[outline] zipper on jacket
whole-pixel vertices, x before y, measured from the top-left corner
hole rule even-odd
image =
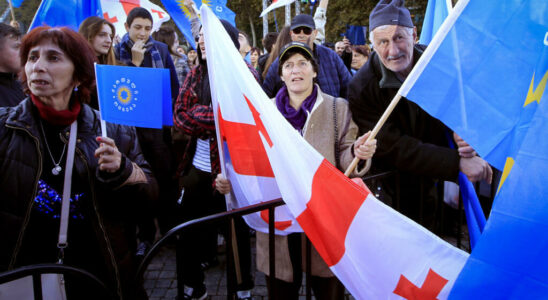
[[[93,208],[98,221],[99,226],[103,235],[103,237],[107,245],[107,249],[110,255],[111,263],[113,265],[115,274],[115,278],[117,286],[117,292],[121,300],[123,299],[123,296],[121,288],[120,276],[117,263],[116,262],[114,253],[113,253],[111,244],[104,227],[103,222],[99,214],[96,204],[95,188],[92,179],[91,181],[91,176],[94,176],[94,173],[91,173],[85,156],[78,147],[75,147],[75,150],[80,158],[83,162],[88,172],[88,179],[92,196],[91,201],[92,199]]]
[[[30,220],[31,211],[34,204],[34,200],[37,192],[37,188],[34,189],[34,190],[24,218],[22,226],[12,254],[12,257],[8,266],[8,270],[12,270],[15,265],[18,253],[20,249],[26,228]],[[38,155],[38,170],[37,175],[34,182],[34,187],[38,186],[38,182],[42,171],[42,158],[40,150],[40,146],[38,138],[33,135],[30,131],[24,128],[20,127],[16,127],[6,124],[5,126],[12,129],[16,130],[20,130],[27,133],[34,141],[36,146],[36,150]]]

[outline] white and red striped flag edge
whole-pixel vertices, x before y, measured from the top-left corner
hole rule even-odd
[[[280,7],[285,6],[294,2],[296,1],[294,0],[273,0],[271,4],[263,11],[259,17],[262,17],[269,12],[275,9]]]
[[[397,299],[436,299],[445,299],[469,255],[447,243],[419,225],[380,202],[367,191],[359,187],[328,162],[294,130],[264,93],[245,65],[235,48],[226,46],[232,43],[216,17],[204,6],[202,12],[210,80],[214,105],[219,102],[223,117],[227,119],[234,115],[245,115],[248,123],[262,128],[259,132],[279,189],[287,206],[323,258],[353,296],[359,299],[376,299],[380,298]]]
[[[170,19],[169,14],[164,9],[148,0],[100,0],[102,10],[103,14],[103,18],[112,23],[115,27],[117,35],[121,37],[126,33],[126,30],[124,24],[127,18],[127,14],[135,7],[142,7],[148,10],[151,14],[153,18],[153,31],[158,30],[162,24]]]

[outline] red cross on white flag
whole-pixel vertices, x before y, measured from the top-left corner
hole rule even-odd
[[[103,13],[103,17],[114,25],[118,36],[122,37],[126,32],[124,25],[126,21],[127,15],[134,7],[142,7],[148,10],[152,14],[153,20],[153,31],[157,30],[163,22],[169,21],[170,17],[167,12],[157,5],[147,0],[101,0],[101,4]]]

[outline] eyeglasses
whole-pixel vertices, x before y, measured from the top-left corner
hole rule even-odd
[[[292,30],[294,34],[300,34],[302,32],[306,35],[310,35],[312,32],[314,30],[308,27],[299,27]]]

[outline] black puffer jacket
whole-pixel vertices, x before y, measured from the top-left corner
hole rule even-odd
[[[134,128],[107,123],[107,135],[115,140],[117,146],[123,157],[121,169],[113,174],[99,173],[97,160],[93,155],[98,146],[96,137],[101,135],[99,114],[87,105],[83,105],[78,118],[78,132],[73,173],[80,181],[89,183],[91,204],[89,214],[110,275],[107,282],[116,292],[121,299],[137,299],[133,284],[134,270],[132,258],[131,226],[126,222],[137,209],[146,209],[148,196],[156,192],[156,183],[151,174],[149,166],[142,156]],[[37,110],[28,98],[15,107],[0,108],[0,260],[0,271],[19,267],[21,259],[18,255],[30,218],[38,183],[42,173],[43,159],[48,159],[40,142],[40,133]],[[132,173],[134,163],[144,171],[148,182],[130,185],[123,185]],[[61,141],[68,143],[70,125],[61,132]]]

